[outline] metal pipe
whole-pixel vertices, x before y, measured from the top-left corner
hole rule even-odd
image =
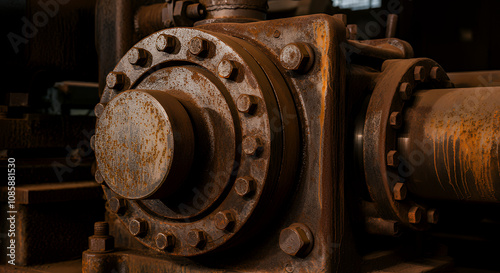
[[[480,87],[474,88],[439,89],[418,91],[414,101],[405,111],[404,133],[399,137],[399,147],[402,163],[399,167],[399,173],[402,177],[409,178],[406,184],[410,192],[422,198],[488,202],[500,203],[500,161],[499,157],[500,135],[500,87]]]

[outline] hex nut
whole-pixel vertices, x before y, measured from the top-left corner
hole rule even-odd
[[[413,90],[412,91],[412,87],[409,82],[404,82],[402,83],[401,84],[399,90],[400,95],[403,100],[408,100],[411,98]]]
[[[296,223],[287,228],[283,229],[280,234],[279,241],[279,245],[282,250],[289,255],[299,257],[304,257],[311,251],[313,244],[313,237],[311,232],[307,226],[300,223]]]
[[[207,239],[206,237],[206,233],[204,231],[198,230],[191,230],[187,235],[186,242],[191,246],[195,248],[201,249],[205,247]]]
[[[162,231],[162,233],[158,233],[156,237],[155,238],[155,242],[158,249],[163,250],[171,250],[174,248],[175,244],[175,236],[172,234],[168,232],[163,233]]]
[[[96,222],[94,225],[94,235],[89,237],[89,250],[93,252],[103,253],[111,251],[114,249],[114,237],[109,236],[109,224],[106,222]]]
[[[148,227],[148,225],[146,221],[138,218],[134,219],[129,223],[129,230],[132,235],[140,237],[144,236],[146,234]]]
[[[258,104],[258,100],[255,96],[243,94],[238,97],[237,102],[237,107],[238,111],[249,114],[253,114],[257,108]]]
[[[426,71],[424,66],[416,66],[414,69],[414,77],[415,81],[419,81],[422,82],[426,80],[427,74],[426,76]]]
[[[423,211],[420,207],[414,206],[412,207],[411,207],[408,213],[408,217],[409,223],[416,224],[418,224],[421,220],[422,215]]]
[[[398,167],[400,162],[399,158],[399,154],[397,151],[393,150],[392,150],[387,153],[387,165],[393,167]]]
[[[401,201],[405,199],[407,194],[407,189],[405,184],[403,183],[396,183],[393,189],[393,193],[395,201],[396,200]]]
[[[95,175],[94,174],[96,182],[100,184],[102,184],[104,181],[104,179],[101,174],[99,170],[96,170]]]
[[[435,66],[431,68],[430,74],[430,78],[435,81],[436,81],[444,77],[445,75],[444,71],[437,66]]]
[[[255,180],[251,177],[246,176],[244,177],[240,177],[236,179],[234,188],[237,194],[243,197],[248,197],[252,195],[255,192],[256,186]]]
[[[115,197],[111,197],[113,198],[109,199],[108,204],[111,211],[115,213],[120,215],[124,214],[127,208],[127,204],[125,199],[123,198]]]
[[[259,155],[262,151],[263,150],[263,146],[262,142],[259,137],[248,136],[243,139],[242,144],[242,149],[244,153],[251,156],[255,156]]]
[[[222,78],[230,79],[234,79],[236,76],[238,70],[236,65],[235,62],[234,62],[230,60],[222,60],[218,65],[218,75]]]
[[[208,48],[209,46],[208,41],[202,38],[198,37],[193,37],[189,43],[189,52],[194,55],[201,56],[205,56],[208,52]]]
[[[216,214],[214,220],[216,228],[220,230],[230,231],[234,228],[235,224],[235,219],[231,211],[227,210],[225,211],[221,211]]]
[[[389,119],[390,123],[390,124],[394,129],[398,129],[401,127],[402,123],[402,116],[400,112],[396,111],[392,112]]]
[[[124,87],[125,81],[125,74],[121,72],[111,72],[107,75],[106,79],[106,83],[107,87],[113,89],[120,90]]]
[[[128,59],[130,64],[134,65],[143,66],[147,63],[148,59],[148,53],[145,49],[134,47],[131,50],[130,48]]]
[[[287,45],[281,50],[280,55],[280,61],[283,67],[288,70],[300,72],[307,72],[311,68],[314,61],[314,52],[310,46],[304,43],[292,43]]]
[[[156,49],[159,51],[170,53],[174,52],[176,45],[176,39],[175,37],[170,35],[160,34],[156,40],[155,46],[156,44]]]
[[[431,224],[437,224],[439,220],[439,211],[436,209],[429,209],[427,212],[427,222]]]
[[[94,113],[97,118],[100,118],[103,113],[105,109],[106,104],[102,103],[98,103],[94,108]]]

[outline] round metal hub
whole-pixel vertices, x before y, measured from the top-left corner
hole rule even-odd
[[[250,238],[247,234],[252,234],[270,219],[286,198],[294,178],[299,155],[300,139],[296,109],[287,83],[275,65],[265,54],[243,40],[223,35],[191,28],[171,28],[150,35],[133,47],[145,51],[146,60],[140,65],[129,62],[130,52],[126,53],[111,75],[123,75],[121,85],[110,85],[104,91],[100,103],[106,107],[97,122],[95,150],[97,155],[99,172],[105,173],[103,187],[108,200],[118,199],[126,202],[117,216],[127,228],[134,219],[141,219],[148,229],[135,238],[146,246],[166,254],[178,256],[194,256],[228,248]],[[156,42],[161,34],[172,38],[172,51],[159,51]],[[157,247],[156,239],[160,233],[170,235],[176,246],[165,248]],[[203,53],[192,51],[192,41],[199,41],[203,48]],[[248,181],[248,192],[242,193],[241,182]],[[248,107],[241,107],[241,98],[247,98]],[[221,216],[227,218],[227,225],[220,225]],[[176,102],[179,106],[177,110],[169,111]],[[186,129],[191,128],[192,138]],[[286,113],[286,121],[280,113]],[[250,150],[248,143],[254,143]]]

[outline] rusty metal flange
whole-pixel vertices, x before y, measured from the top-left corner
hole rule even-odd
[[[440,88],[445,88],[453,86],[444,71],[435,61],[425,58],[418,59],[390,60],[384,62],[381,73],[370,99],[365,119],[363,133],[363,159],[366,181],[371,198],[376,204],[378,212],[383,219],[398,221],[405,225],[419,230],[424,229],[429,225],[426,218],[425,207],[402,195],[400,188],[405,181],[399,174],[401,166],[398,161],[403,160],[398,154],[398,134],[404,114],[404,108],[412,99],[412,93],[419,89]]]
[[[96,125],[95,149],[99,172],[105,182],[103,186],[108,200],[124,200],[126,204],[116,211],[123,224],[147,229],[136,234],[136,238],[145,245],[153,249],[176,256],[194,256],[229,247],[248,237],[248,231],[254,230],[260,221],[256,221],[270,216],[285,198],[295,173],[300,142],[296,110],[287,85],[280,72],[268,58],[243,40],[192,28],[175,28],[163,30],[147,37],[134,46],[122,59],[110,75],[100,103],[102,110]],[[182,180],[178,189],[163,191],[161,198],[143,196],[133,198],[116,189],[120,185],[108,186],[111,180],[119,184],[117,170],[103,164],[108,161],[111,153],[117,161],[130,159],[118,156],[124,153],[121,149],[132,149],[122,143],[108,143],[109,129],[103,121],[113,114],[111,105],[124,98],[128,92],[166,93],[180,103],[189,116],[195,137],[193,162],[186,179]],[[155,240],[160,233],[171,235],[176,246],[167,248],[158,248]],[[134,160],[126,163],[140,170],[149,166],[146,161]],[[163,41],[167,38],[172,42],[168,51],[161,51],[162,46],[157,46],[157,40]],[[139,135],[153,129],[151,124],[141,124]],[[170,174],[167,170],[165,179],[156,181],[162,187],[170,187],[165,182]],[[141,189],[130,176],[125,184]],[[178,150],[174,149],[173,155],[174,161]],[[138,100],[127,102],[136,105]],[[143,108],[142,115],[149,115]],[[242,194],[242,188],[250,191]],[[283,115],[289,119],[283,122]]]

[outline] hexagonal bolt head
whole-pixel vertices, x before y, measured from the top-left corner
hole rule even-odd
[[[205,232],[200,230],[191,230],[187,235],[186,242],[191,246],[195,248],[202,249],[206,244],[206,240],[207,240]]]
[[[94,108],[94,113],[98,119],[99,118],[100,118],[105,109],[106,104],[102,103],[98,103]]]
[[[235,224],[235,219],[231,211],[225,210],[227,211],[222,211],[217,213],[215,216],[214,220],[216,228],[221,230],[230,231],[234,228]]]
[[[411,98],[413,90],[411,85],[407,82],[402,82],[404,83],[401,83],[399,91],[400,95],[403,100],[408,100]]]
[[[309,45],[302,43],[292,43],[287,45],[281,50],[280,57],[280,61],[282,65],[285,69],[294,71],[303,72],[307,72],[312,66],[314,59],[314,52]]]
[[[289,227],[281,231],[279,241],[280,248],[289,255],[294,256],[302,257],[308,254],[312,247],[312,235],[309,229],[305,225],[301,224],[294,224]]]
[[[135,65],[142,66],[146,64],[148,60],[148,53],[145,49],[133,47],[134,48],[130,49],[128,59],[130,64]]]
[[[439,211],[436,209],[431,209],[427,211],[427,222],[431,224],[437,224],[439,220]]]
[[[400,112],[394,111],[396,112],[392,112],[389,119],[390,124],[393,128],[398,129],[401,127],[402,123],[402,116]]]
[[[99,170],[96,170],[95,175],[95,179],[97,183],[101,184],[105,181],[104,180]]]
[[[243,139],[242,144],[242,149],[244,153],[251,156],[255,156],[259,155],[262,151],[263,149],[263,145],[261,139],[257,137],[248,136]]]
[[[238,97],[237,102],[237,107],[238,111],[249,114],[253,114],[255,111],[258,105],[258,100],[255,96],[243,94]]]
[[[414,69],[414,77],[415,81],[420,81],[422,82],[426,80],[427,75],[427,71],[426,71],[424,66],[416,66]]]
[[[208,53],[209,45],[208,41],[199,37],[194,37],[189,43],[189,52],[194,55],[201,56],[203,56],[207,54]]]
[[[125,199],[124,198],[112,197],[108,202],[109,207],[111,211],[117,214],[121,214],[120,215],[124,214],[127,208],[127,204]]]
[[[146,234],[148,227],[148,225],[146,221],[141,219],[135,218],[137,219],[133,219],[129,224],[129,230],[132,235],[137,236],[143,236]]]
[[[243,197],[248,197],[254,194],[256,187],[254,179],[251,177],[246,176],[244,177],[240,177],[236,179],[234,188],[237,194]]]
[[[158,233],[156,237],[155,238],[156,245],[158,249],[163,250],[171,250],[174,248],[175,244],[175,236],[172,234],[167,232],[165,233]]]
[[[159,51],[170,53],[171,53],[175,50],[176,44],[176,39],[175,37],[170,35],[160,34],[156,40],[156,49]]]
[[[102,253],[104,252],[108,252],[114,249],[114,238],[111,236],[109,236],[109,224],[106,222],[96,222],[94,225],[94,235],[89,237],[89,250],[93,252],[98,252]]]
[[[403,183],[396,183],[393,189],[393,193],[395,201],[396,200],[401,201],[405,199],[407,194],[407,189],[405,184]]]
[[[230,79],[234,79],[236,76],[238,70],[236,65],[235,62],[234,62],[230,60],[222,60],[218,65],[218,75],[222,78]]]
[[[393,167],[398,167],[400,162],[399,159],[399,154],[397,151],[393,150],[392,150],[387,153],[387,165]]]
[[[125,74],[120,72],[111,72],[107,75],[106,79],[106,83],[107,87],[113,89],[120,90],[124,87],[125,81]]]
[[[435,66],[431,68],[430,74],[430,78],[435,81],[440,79],[441,78],[445,75],[445,72],[437,66]]]
[[[418,224],[421,220],[422,215],[423,211],[420,207],[414,206],[412,207],[411,207],[408,213],[408,217],[409,223],[416,224]]]

